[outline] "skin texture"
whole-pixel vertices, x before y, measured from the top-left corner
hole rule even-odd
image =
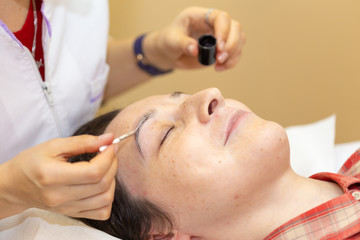
[[[279,203],[285,202],[279,195],[280,189],[291,188],[294,182],[308,182],[294,174],[289,165],[289,146],[285,131],[279,124],[261,119],[242,103],[228,99],[224,99],[218,89],[208,89],[192,95],[180,94],[149,97],[125,108],[111,123],[105,131],[112,132],[117,136],[134,129],[144,114],[151,112],[152,114],[140,129],[138,136],[141,153],[135,141],[135,137],[131,137],[119,144],[117,154],[119,161],[118,176],[128,187],[132,195],[150,200],[170,212],[179,226],[177,237],[195,237],[207,239],[217,239],[222,236],[239,237],[241,232],[245,233],[250,231],[253,237],[265,237],[262,232],[253,232],[249,226],[253,222],[263,223],[258,215],[273,215],[267,208],[259,207],[265,205],[274,209],[270,203],[264,203],[263,199],[272,199]],[[290,209],[290,213],[278,218],[263,228],[265,233],[284,221],[291,215],[295,215],[299,212]],[[238,122],[233,125],[232,118],[240,114]],[[308,206],[299,207],[299,211],[305,210]],[[253,186],[261,186],[261,191]],[[205,238],[205,233],[213,237]],[[174,126],[170,133],[166,132]],[[229,136],[229,129],[233,129]],[[165,134],[167,138],[163,141]]]

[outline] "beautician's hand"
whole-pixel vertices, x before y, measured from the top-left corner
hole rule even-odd
[[[242,48],[245,42],[245,36],[241,29],[240,23],[230,18],[229,14],[223,11],[216,9],[209,10],[209,8],[191,7],[182,11],[177,17],[171,25],[162,30],[150,33],[146,37],[144,41],[144,47],[145,55],[150,63],[161,69],[185,68],[188,69],[201,67],[202,65],[198,63],[197,57],[198,53],[197,40],[202,34],[213,34],[217,40],[217,52],[215,69],[219,71],[227,69],[236,65],[241,55]]]
[[[115,186],[115,176],[117,169],[117,161],[114,152],[114,146],[109,146],[105,151],[98,155],[89,162],[83,162],[71,163],[67,162],[69,156],[98,151],[99,147],[105,145],[109,145],[115,137],[111,134],[107,134],[100,137],[86,135],[59,139],[55,139],[48,141],[22,152],[14,158],[0,166],[1,179],[0,188],[1,192],[0,203],[8,202],[10,206],[7,211],[15,211],[14,214],[22,211],[28,208],[34,207],[64,214],[69,216],[105,220],[110,216]],[[6,209],[3,203],[1,209]]]

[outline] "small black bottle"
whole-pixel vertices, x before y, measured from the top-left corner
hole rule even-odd
[[[216,38],[211,35],[204,35],[199,38],[198,43],[199,52],[198,59],[201,64],[205,65],[209,65],[213,64],[216,60]]]

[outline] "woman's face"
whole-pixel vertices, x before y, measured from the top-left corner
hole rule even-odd
[[[230,222],[232,214],[240,214],[245,204],[251,204],[251,199],[261,189],[282,173],[288,166],[289,151],[287,138],[284,129],[274,122],[265,121],[254,114],[251,110],[241,103],[234,100],[224,99],[218,89],[207,89],[192,95],[175,93],[170,95],[153,96],[137,102],[122,110],[108,127],[106,132],[113,132],[119,136],[134,129],[141,122],[138,133],[118,144],[117,155],[119,159],[118,178],[124,182],[132,195],[150,200],[171,213],[183,229],[190,231],[198,229],[201,225],[208,226],[213,222],[226,220]]]

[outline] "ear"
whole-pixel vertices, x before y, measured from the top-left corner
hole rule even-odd
[[[192,239],[191,235],[185,233],[179,232],[174,232],[174,237],[170,240],[190,240]]]
[[[193,236],[189,234],[183,233],[184,232],[173,231],[171,235],[173,235],[168,237],[162,238],[160,239],[164,240],[200,240],[204,238],[202,238]],[[158,238],[151,238],[151,240],[155,240]]]

